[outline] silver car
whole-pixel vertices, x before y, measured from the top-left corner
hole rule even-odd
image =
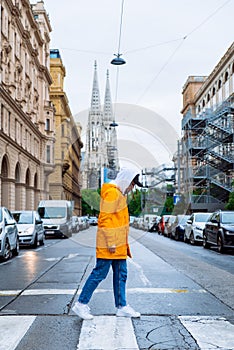
[[[44,233],[42,220],[40,216],[37,211],[31,210],[24,210],[22,211],[13,211],[12,213],[17,224],[19,235],[19,241],[20,245],[29,245],[35,248],[38,246],[38,241],[40,245],[44,245]]]
[[[16,223],[13,217],[11,212],[6,208],[4,207],[0,207],[0,258],[4,260],[7,260],[13,256],[11,255],[18,255],[19,251],[19,244],[18,231]]]

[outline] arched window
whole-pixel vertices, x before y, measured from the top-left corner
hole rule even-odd
[[[4,156],[2,162],[1,172],[1,176],[4,178],[8,178],[8,161],[7,156]]]
[[[15,181],[16,183],[20,183],[20,166],[19,161],[16,165],[15,172]]]
[[[215,87],[213,87],[212,92],[212,97],[215,96],[216,91]]]
[[[30,179],[31,175],[30,174],[30,170],[28,169],[27,168],[25,181],[26,187],[29,187],[30,185]]]
[[[210,100],[210,94],[208,94],[207,97],[207,102],[211,101]]]
[[[202,107],[205,107],[205,99],[203,99],[202,103]]]
[[[34,189],[37,189],[38,185],[38,177],[37,172],[34,177]]]
[[[2,183],[1,190],[1,205],[7,207],[8,207],[9,201],[9,185],[7,181],[7,180],[9,176],[9,164],[8,157],[5,155],[3,158],[1,168]]]
[[[218,89],[220,89],[222,85],[222,83],[221,78],[218,83]]]
[[[228,79],[229,75],[227,71],[225,74],[224,82],[226,83]]]

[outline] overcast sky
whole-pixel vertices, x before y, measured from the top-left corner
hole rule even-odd
[[[97,60],[99,87],[103,104],[106,76],[106,70],[109,69],[113,104],[129,104],[149,109],[162,117],[180,135],[180,128],[182,101],[182,89],[188,75],[209,75],[234,40],[234,26],[233,22],[234,6],[234,0],[129,0],[124,1],[122,24],[122,34],[120,44],[120,51],[127,63],[119,68],[110,64],[114,53],[118,53],[118,47],[122,0],[56,0],[44,0],[44,6],[48,13],[53,30],[51,34],[51,48],[59,49],[66,70],[65,89],[73,115],[84,116],[90,105],[93,75],[94,60]],[[116,108],[116,119],[122,119],[117,114]],[[118,85],[116,80],[118,68]],[[121,134],[121,120],[119,130]]]

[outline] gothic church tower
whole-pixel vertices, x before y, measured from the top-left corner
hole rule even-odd
[[[109,73],[107,70],[107,75],[105,97],[103,111],[100,102],[100,96],[97,73],[97,65],[95,60],[94,69],[93,87],[92,90],[91,105],[88,118],[88,122],[86,134],[86,140],[85,159],[83,173],[83,188],[96,189],[101,187],[101,178],[103,178],[103,174],[104,169],[117,169],[118,165],[117,138],[115,128],[110,126],[113,120],[112,104],[111,99],[109,77]]]

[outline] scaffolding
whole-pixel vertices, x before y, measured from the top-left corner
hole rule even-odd
[[[182,127],[184,134],[182,141],[181,159],[183,160],[183,164],[181,183],[183,183],[183,192],[186,196],[190,211],[201,210],[205,210],[210,211],[223,208],[228,200],[229,194],[233,191],[234,159],[234,107],[233,100],[223,102],[215,111],[209,108],[204,109],[198,116],[190,108],[182,120]]]

